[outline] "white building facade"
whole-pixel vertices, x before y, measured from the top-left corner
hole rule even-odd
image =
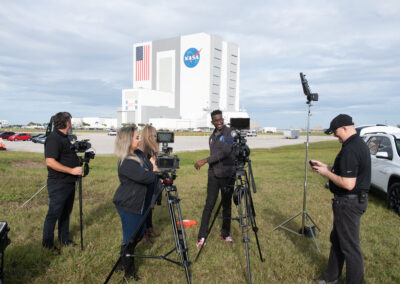
[[[133,49],[133,89],[122,89],[122,104],[118,112],[118,127],[125,123],[146,124],[151,123],[157,128],[164,128],[173,129],[211,127],[210,120],[210,112],[218,108],[223,111],[225,117],[248,117],[247,113],[239,111],[240,48],[235,44],[223,41],[220,37],[203,33],[199,33],[174,38],[134,44]]]

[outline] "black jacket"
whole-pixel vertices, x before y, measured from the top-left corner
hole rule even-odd
[[[207,159],[207,163],[209,164],[209,174],[218,177],[229,177],[233,175],[234,169],[234,155],[232,149],[233,139],[231,135],[231,129],[224,125],[220,135],[215,128],[214,132],[213,132],[209,139],[210,155]]]
[[[122,165],[118,165],[118,176],[120,181],[120,185],[117,189],[113,199],[113,201],[117,209],[120,210],[125,211],[136,214],[143,214],[146,193],[147,191],[147,185],[153,183],[156,179],[155,173],[144,168],[136,161],[128,158],[123,161]]]

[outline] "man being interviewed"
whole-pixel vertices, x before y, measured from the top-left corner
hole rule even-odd
[[[211,114],[212,121],[211,122],[215,128],[209,139],[210,156],[195,163],[194,167],[198,170],[207,163],[209,164],[208,175],[207,194],[205,206],[203,211],[200,229],[198,235],[197,247],[205,246],[205,238],[208,232],[208,226],[212,211],[214,207],[219,194],[219,190],[221,189],[221,196],[223,212],[223,221],[221,233],[221,239],[227,242],[232,242],[232,239],[230,235],[231,213],[231,203],[233,190],[234,156],[232,149],[232,144],[233,140],[231,134],[231,129],[224,125],[224,121],[221,110],[214,110]]]

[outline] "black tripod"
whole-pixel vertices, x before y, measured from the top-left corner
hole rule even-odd
[[[154,194],[149,207],[146,211],[133,235],[121,253],[121,254],[104,283],[107,284],[123,257],[134,257],[145,258],[162,259],[173,263],[180,266],[184,267],[188,284],[191,283],[191,279],[189,269],[190,263],[188,253],[188,249],[186,241],[186,237],[183,224],[183,220],[179,204],[180,200],[178,197],[177,189],[175,185],[173,185],[173,181],[176,177],[174,170],[169,172],[164,172],[161,176],[162,186],[158,193]],[[154,207],[157,200],[165,189],[168,204],[175,244],[174,248],[165,254],[159,256],[145,255],[129,254],[128,252],[130,247],[134,247],[137,242],[137,238],[140,233],[148,215]],[[181,261],[176,261],[167,257],[175,250],[179,255]],[[176,225],[179,221],[180,226]]]
[[[79,176],[77,181],[78,185],[79,199],[80,221],[80,228],[81,246],[81,250],[83,250],[83,222],[82,195],[82,177],[86,177],[89,173],[89,163],[90,159],[94,159],[95,156],[94,152],[85,152],[85,154],[83,157],[79,156],[80,166],[84,167],[83,168],[83,175]]]
[[[262,255],[259,241],[257,233],[258,229],[255,219],[256,215],[250,189],[249,175],[251,180],[251,185],[255,194],[256,188],[251,165],[251,161],[248,157],[242,162],[235,162],[237,164],[234,177],[235,181],[233,196],[234,202],[238,208],[238,218],[233,218],[234,220],[238,220],[242,231],[242,237],[245,244],[248,278],[250,284],[251,282],[250,258],[249,251],[249,245],[250,240],[249,235],[250,225],[255,235],[260,259],[263,263],[265,260]],[[205,242],[210,233],[217,217],[222,206],[222,200],[219,205],[205,237]],[[196,262],[201,253],[204,246],[201,246],[195,260]],[[245,163],[248,163],[249,177],[244,167]]]

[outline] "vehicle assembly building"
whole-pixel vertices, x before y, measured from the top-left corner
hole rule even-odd
[[[210,118],[210,112],[216,109],[223,110],[225,119],[232,117],[249,117],[246,112],[239,111],[240,48],[235,44],[223,41],[220,37],[203,33],[198,33],[179,37],[134,44],[133,49],[133,89],[122,89],[122,104],[118,111],[118,127],[125,123],[146,124],[150,123],[158,128],[174,129],[211,127]]]

